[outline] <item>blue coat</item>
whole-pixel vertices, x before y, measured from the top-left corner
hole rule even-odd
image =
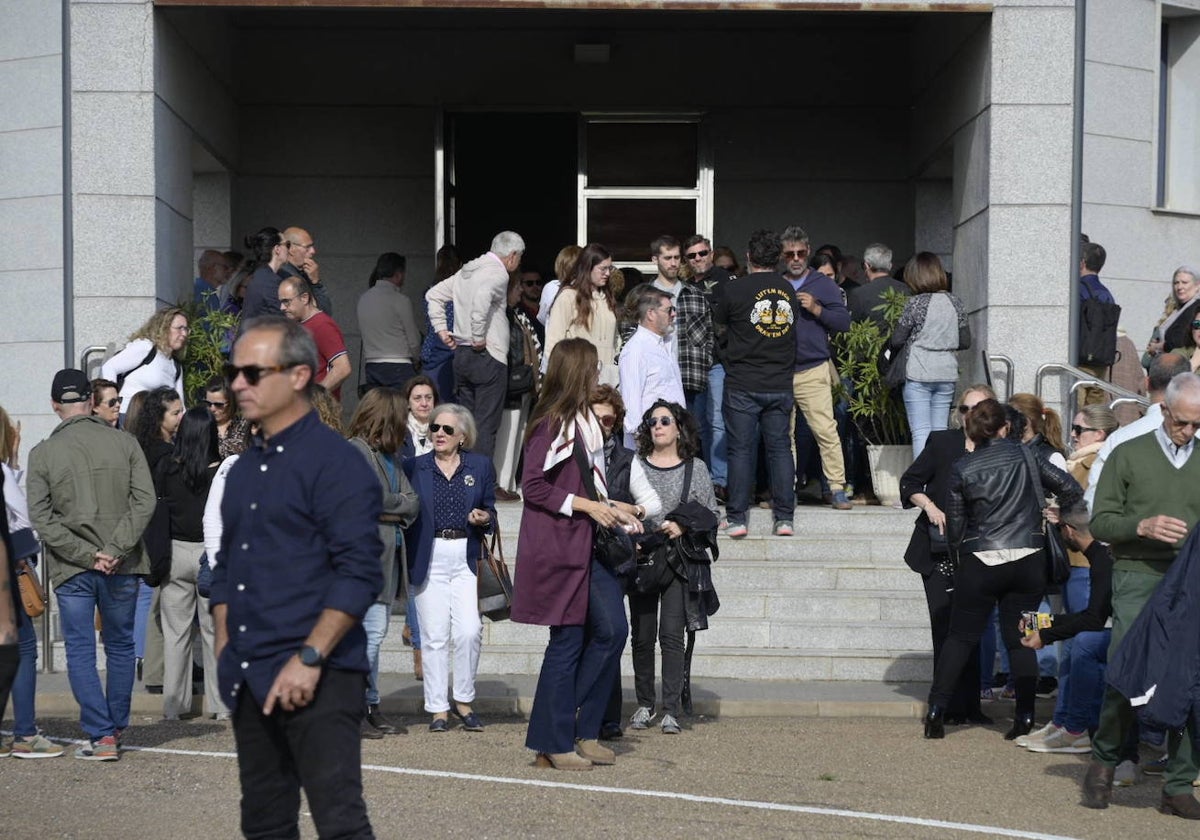
[[[410,582],[415,586],[421,586],[427,578],[434,539],[434,512],[432,507],[434,470],[438,469],[434,461],[435,454],[431,452],[416,458],[405,460],[403,467],[420,501],[420,511],[417,519],[406,533]],[[477,561],[480,555],[482,535],[490,533],[496,522],[495,497],[496,478],[491,459],[479,454],[465,451],[460,453],[464,467],[463,478],[473,479],[469,484],[468,510],[478,508],[488,511],[491,517],[488,525],[482,528],[467,525],[467,561],[472,572],[477,574]]]

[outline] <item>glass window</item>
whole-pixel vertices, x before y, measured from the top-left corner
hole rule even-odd
[[[695,231],[697,203],[695,199],[635,198],[613,198],[609,199],[587,199],[587,242],[602,242],[609,250],[618,264],[633,262],[647,262],[650,257],[650,243],[661,234],[672,234],[681,240]]]
[[[670,187],[693,188],[697,185],[698,158],[697,123],[594,122],[587,125],[586,147],[587,187],[592,188],[617,187]]]

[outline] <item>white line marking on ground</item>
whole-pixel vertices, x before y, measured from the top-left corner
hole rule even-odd
[[[364,764],[362,769],[394,774],[578,791],[664,799],[767,811],[779,811],[944,829],[1028,840],[1076,840],[1067,836],[967,823],[811,806],[661,791],[580,784],[546,780],[491,776],[450,771],[426,770],[382,765]],[[236,758],[236,753],[151,747],[123,746],[123,751],[185,756]]]

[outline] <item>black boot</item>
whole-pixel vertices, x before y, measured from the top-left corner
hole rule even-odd
[[[689,630],[686,636],[686,643],[680,700],[682,715],[689,717],[693,716],[694,710],[690,685],[690,675],[696,632]]]
[[[366,721],[375,729],[386,735],[396,734],[402,732],[402,727],[398,727],[390,722],[381,712],[378,704],[370,704],[367,708]]]
[[[927,713],[924,719],[924,737],[927,739],[941,739],[945,737],[944,716],[944,711],[942,707],[938,705],[930,705]]]
[[[1015,690],[1016,694],[1014,722],[1012,729],[1004,736],[1006,740],[1014,740],[1019,737],[1030,733],[1034,727],[1034,708],[1036,693],[1037,677],[1022,677],[1015,680]]]

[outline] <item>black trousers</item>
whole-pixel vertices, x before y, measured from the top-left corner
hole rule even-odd
[[[632,659],[635,676],[635,689],[638,705],[653,709],[655,705],[655,639],[659,641],[662,657],[662,710],[678,718],[680,711],[680,697],[683,683],[685,642],[685,611],[686,583],[676,575],[662,593],[645,595],[632,590],[629,595],[632,637]]]
[[[318,835],[323,840],[374,840],[362,791],[360,724],[364,714],[365,674],[326,668],[322,675],[312,704],[288,713],[278,708],[268,717],[262,714],[262,703],[243,685],[233,718],[241,787],[241,829],[247,840],[299,840],[298,820],[301,786],[305,792]]]
[[[1022,611],[1036,611],[1045,590],[1045,560],[1043,552],[1039,551],[1019,560],[989,567],[972,554],[963,554],[956,577],[948,637],[942,646],[929,699],[930,704],[947,708],[972,651],[977,649],[992,609],[998,602],[1002,639],[1009,654],[1012,673],[1020,688],[1023,681],[1031,685],[1036,682],[1038,669],[1035,651],[1021,645],[1018,625]],[[1033,694],[1029,693],[1027,711],[1032,711]],[[1019,706],[1023,706],[1025,698],[1018,696]],[[1018,713],[1026,710],[1018,707]]]
[[[365,366],[365,380],[364,384],[370,388],[381,386],[387,387],[402,391],[406,382],[416,375],[416,368],[410,363],[367,362]]]
[[[19,644],[0,645],[0,718],[2,718],[10,696],[11,690],[15,680],[19,665]]]
[[[494,457],[495,441],[504,408],[507,391],[507,365],[496,360],[486,351],[477,351],[471,347],[460,347],[455,350],[453,368],[456,384],[456,400],[471,412],[476,422],[477,438],[472,450],[490,459]]]
[[[935,673],[941,659],[942,649],[949,634],[955,584],[936,568],[931,573],[923,576],[931,629],[933,658]],[[947,717],[963,717],[981,711],[979,690],[980,676],[979,645],[972,648],[967,662],[955,687],[953,696],[946,710]]]

